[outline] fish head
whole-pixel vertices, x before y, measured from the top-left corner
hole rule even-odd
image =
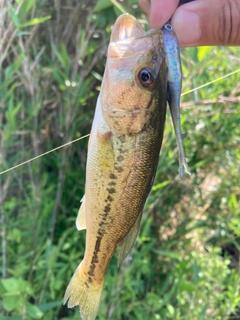
[[[120,134],[135,134],[141,131],[150,120],[156,110],[160,98],[166,96],[166,67],[165,56],[163,48],[163,34],[161,30],[150,30],[146,33],[137,20],[132,15],[124,14],[119,17],[114,24],[108,49],[106,66],[101,89],[101,106],[103,115],[110,128]]]

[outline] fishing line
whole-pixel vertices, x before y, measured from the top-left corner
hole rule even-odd
[[[66,146],[76,142],[90,136],[90,134],[88,134],[84,136],[71,141],[67,143],[55,148],[40,155],[32,158],[17,165],[5,170],[1,172],[0,171],[0,175],[1,175],[8,172],[13,170],[23,165],[31,162],[53,152],[62,148]],[[237,73],[240,72],[240,69],[238,69],[228,74],[214,80],[210,82],[204,84],[200,86],[188,91],[181,94],[181,96],[183,96],[190,93],[207,86],[222,79],[227,78],[227,77]],[[110,0],[113,1],[115,0]]]
[[[207,86],[213,83],[225,78],[234,74],[240,72],[240,69],[237,70],[232,72],[228,74],[214,80],[210,82],[204,84],[189,91],[182,93],[181,96],[183,96],[190,93],[202,88]]]
[[[53,152],[73,143],[83,139],[90,136],[90,134],[88,134],[86,135],[81,137],[64,144],[46,152],[42,154],[32,158],[19,164],[12,167],[1,172],[0,171],[0,175],[1,175],[10,171],[33,161]]]

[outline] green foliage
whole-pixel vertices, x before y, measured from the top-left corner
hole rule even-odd
[[[184,82],[182,92],[192,91],[182,96],[182,120],[184,143],[192,175],[178,181],[178,155],[172,126],[168,116],[166,122],[165,134],[155,183],[145,208],[140,233],[133,251],[118,270],[115,256],[111,261],[107,273],[98,320],[108,319],[125,320],[130,319],[197,320],[210,319],[229,320],[239,319],[240,300],[239,263],[240,235],[240,172],[240,95],[239,72],[196,90],[190,91],[240,69],[240,47],[201,47],[182,50]],[[5,22],[0,29],[0,172],[70,141],[89,133],[104,68],[106,50],[112,25],[121,10],[127,10],[143,20],[134,0],[118,2],[118,7],[111,0],[83,1],[55,1],[18,0],[1,2],[0,19]],[[41,319],[79,319],[79,308],[69,309],[62,305],[64,292],[72,274],[83,257],[85,244],[85,231],[79,233],[75,227],[75,219],[84,190],[87,138],[0,176],[0,210],[2,279],[0,283],[0,319],[8,320]]]
[[[3,298],[2,305],[5,311],[9,313],[14,311],[20,315],[19,319],[25,318],[32,319],[42,319],[44,315],[40,308],[36,306],[29,302],[29,299],[33,293],[33,289],[30,282],[25,281],[19,277],[19,279],[15,278],[10,278],[1,280],[0,292]]]

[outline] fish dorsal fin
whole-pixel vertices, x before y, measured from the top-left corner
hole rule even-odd
[[[127,235],[126,236],[118,246],[118,254],[117,252],[118,266],[119,266],[128,255],[130,252],[134,244],[137,237],[139,231],[142,214],[143,213],[140,213],[137,218],[137,219]]]
[[[85,212],[85,194],[81,200],[81,203],[78,213],[76,221],[76,226],[78,230],[81,230],[86,229]]]

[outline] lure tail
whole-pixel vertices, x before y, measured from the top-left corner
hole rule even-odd
[[[67,288],[65,293],[64,300],[64,305],[68,301],[68,307],[71,308],[75,306],[79,305],[80,309],[80,314],[83,320],[95,320],[98,310],[102,291],[104,282],[104,280],[100,283],[96,283],[88,281],[88,279],[84,274],[83,270],[81,263],[73,275]]]

